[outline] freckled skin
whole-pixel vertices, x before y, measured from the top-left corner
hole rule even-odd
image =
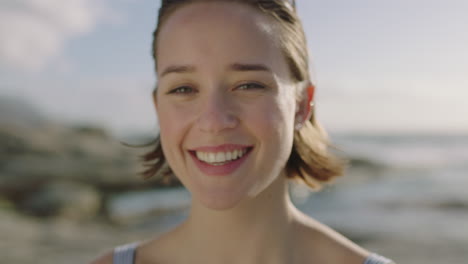
[[[268,18],[245,6],[234,4],[220,6],[212,5],[192,4],[175,12],[162,27],[159,37],[157,54],[158,60],[158,89],[155,101],[157,108],[162,146],[168,162],[175,173],[196,199],[208,208],[223,209],[231,208],[243,200],[253,198],[269,187],[272,182],[280,176],[291,151],[292,145],[296,103],[294,96],[294,88],[285,59],[277,46],[271,22]],[[245,163],[231,175],[224,177],[214,177],[205,175],[196,167],[187,150],[194,147],[218,145],[227,143],[245,144],[255,146]],[[261,64],[270,68],[272,72],[236,72],[226,68],[233,63]],[[195,67],[196,71],[188,73],[172,73],[162,77],[161,72],[166,68],[173,65],[190,65]],[[240,90],[238,85],[248,81],[253,81],[265,85],[265,89]],[[170,90],[182,85],[192,87],[196,92],[185,94],[168,94]],[[210,12],[209,8],[216,8],[216,12]]]

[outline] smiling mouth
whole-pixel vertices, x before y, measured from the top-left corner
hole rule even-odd
[[[195,157],[200,161],[204,163],[208,164],[212,166],[222,166],[237,160],[241,158],[250,152],[254,147],[244,147],[246,148],[236,149],[232,151],[209,152],[199,151],[189,151],[191,155]]]

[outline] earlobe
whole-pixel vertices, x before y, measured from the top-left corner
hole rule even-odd
[[[309,85],[306,89],[307,93],[306,112],[306,117],[304,121],[309,120],[311,116],[313,111],[314,101],[315,91],[315,87],[313,84],[309,84]]]
[[[309,104],[313,103],[315,94],[315,87],[314,85],[310,83],[306,89],[307,93],[308,104],[311,105]]]
[[[301,100],[298,105],[299,105],[298,111],[296,113],[296,130],[298,130],[302,127],[303,123],[310,119],[310,118],[312,114],[314,102],[315,87],[313,84],[309,83],[309,85],[304,90],[304,92]]]

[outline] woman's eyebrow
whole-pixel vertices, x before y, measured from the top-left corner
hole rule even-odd
[[[238,71],[242,72],[249,71],[260,71],[271,72],[270,68],[263,64],[256,64],[238,63],[234,63],[230,65],[229,64],[228,69],[232,71]],[[172,66],[168,66],[161,74],[161,78],[168,74],[173,73],[192,73],[196,71],[196,67],[195,66],[187,65],[174,65]]]
[[[161,78],[166,75],[172,73],[190,73],[195,72],[196,68],[194,66],[186,65],[173,65],[175,66],[170,66],[165,69],[161,74]]]
[[[229,66],[229,69],[233,71],[262,71],[271,72],[271,69],[265,65],[263,64],[248,64],[238,63],[234,63]]]

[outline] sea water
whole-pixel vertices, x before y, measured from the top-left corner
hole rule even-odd
[[[381,136],[344,135],[335,137],[335,141],[351,159],[359,158],[361,164],[365,164],[373,169],[353,169],[352,165],[346,177],[365,178],[357,184],[337,184],[321,192],[315,193],[302,200],[298,205],[301,210],[323,222],[358,237],[367,237],[376,236],[397,238],[401,240],[416,240],[423,244],[427,241],[448,241],[465,246],[468,256],[468,136],[462,135],[451,136],[433,135],[391,135]]]

